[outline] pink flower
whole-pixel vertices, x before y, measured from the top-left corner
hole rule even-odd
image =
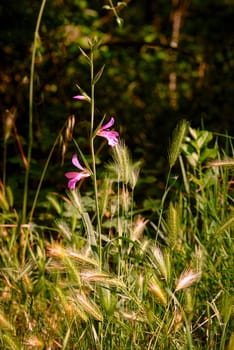
[[[114,145],[118,144],[118,139],[116,138],[120,135],[119,134],[118,132],[109,130],[109,129],[114,123],[114,118],[112,117],[108,123],[104,125],[98,130],[96,134],[99,136],[103,137],[107,139],[108,143],[111,147],[116,146]]]
[[[72,160],[73,165],[79,169],[83,171],[79,172],[69,172],[65,173],[65,176],[69,179],[71,179],[68,182],[68,188],[71,190],[75,189],[76,183],[82,179],[83,178],[89,177],[90,175],[88,171],[88,170],[81,166],[81,164],[79,163],[77,155],[75,155],[77,154],[73,155]]]
[[[84,93],[83,95],[79,95],[73,96],[74,99],[81,100],[82,102],[82,100],[90,102],[90,97]]]

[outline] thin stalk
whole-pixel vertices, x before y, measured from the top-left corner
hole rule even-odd
[[[99,334],[99,339],[100,343],[99,348],[101,350],[103,349],[103,322],[99,322],[98,328]]]
[[[133,232],[134,227],[132,226],[134,226],[133,223],[133,218],[134,202],[134,189],[133,187],[131,194],[131,203],[130,216],[131,214],[130,219],[130,223],[131,231]]]
[[[118,240],[118,247],[119,251],[118,258],[118,277],[122,276],[121,275],[121,270],[122,252],[122,248],[121,250],[122,243],[122,228],[120,225],[120,181],[119,176],[118,174],[117,191],[117,221],[118,233],[118,237],[121,237],[121,239]]]
[[[44,9],[46,2],[46,0],[42,0],[42,1],[40,9],[38,16],[35,30],[34,35],[34,40],[33,45],[31,65],[30,74],[29,97],[29,120],[28,143],[28,152],[27,156],[28,168],[26,168],[24,186],[23,204],[22,211],[22,223],[25,223],[26,219],[27,210],[28,194],[28,189],[29,175],[31,159],[33,142],[33,91],[34,79],[35,61],[39,31],[41,21]]]
[[[102,251],[101,232],[101,225],[99,208],[98,193],[97,181],[96,168],[95,154],[94,143],[94,137],[93,132],[94,128],[94,124],[95,102],[95,93],[94,72],[94,67],[93,60],[94,62],[93,52],[93,48],[91,48],[90,59],[90,63],[91,85],[91,114],[90,135],[90,142],[91,156],[92,164],[93,178],[94,184],[95,200],[97,219],[97,228],[99,240],[99,260],[100,268],[102,268]]]
[[[168,303],[164,313],[164,315],[157,329],[155,330],[151,339],[149,342],[147,349],[148,350],[152,349],[156,349],[156,345],[157,345],[160,334],[163,334],[164,332],[162,330],[164,326],[169,313],[170,307],[172,302],[172,298],[171,297],[168,301]],[[152,345],[153,343],[154,340],[154,345]]]
[[[94,122],[95,104],[95,99],[94,101],[95,96],[95,92],[94,75],[94,62],[93,64],[94,59],[93,48],[91,48],[90,59],[90,65],[91,83],[91,124],[90,128],[91,140],[93,137]]]
[[[5,194],[6,184],[6,172],[7,156],[7,143],[4,139],[3,150],[3,194]]]
[[[48,167],[50,161],[55,148],[57,144],[64,129],[64,125],[58,134],[54,143],[49,154],[42,172],[38,186],[36,192],[32,206],[29,217],[29,223],[32,220],[36,205],[41,187],[43,181]]]
[[[165,188],[164,194],[163,194],[160,207],[159,210],[159,216],[157,230],[155,240],[156,243],[157,241],[158,236],[160,229],[160,227],[163,215],[164,206],[166,198],[172,186],[173,185],[169,186],[169,180],[171,172],[171,170],[169,170],[169,172],[167,176]]]

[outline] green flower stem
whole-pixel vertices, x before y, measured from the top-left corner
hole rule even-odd
[[[23,204],[22,211],[22,223],[25,223],[26,219],[27,211],[28,193],[28,189],[29,175],[31,159],[33,142],[33,91],[34,77],[35,61],[36,53],[38,45],[37,46],[40,25],[44,9],[46,2],[46,0],[42,0],[41,6],[40,9],[38,16],[35,30],[34,35],[34,40],[33,45],[31,65],[30,74],[29,97],[29,120],[28,143],[28,155],[27,153],[28,168],[26,168],[24,186]]]
[[[91,83],[91,122],[90,131],[91,139],[93,139],[94,122],[95,104],[95,99],[94,101],[95,96],[95,92],[94,75],[94,57],[93,48],[91,48],[90,59],[90,65]]]
[[[91,83],[91,115],[90,136],[90,142],[91,156],[92,164],[93,178],[94,184],[95,200],[97,219],[97,228],[99,240],[99,256],[100,270],[102,267],[102,251],[101,232],[101,228],[100,213],[99,209],[98,192],[97,182],[96,169],[95,153],[94,144],[94,124],[95,102],[95,93],[94,72],[94,63],[93,65],[94,60],[93,53],[94,49],[95,48],[91,47],[90,60]]]

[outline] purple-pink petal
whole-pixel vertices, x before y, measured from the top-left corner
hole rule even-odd
[[[97,134],[100,136],[106,138],[106,139],[108,142],[108,144],[112,147],[116,145],[117,143],[118,145],[118,140],[117,138],[119,134],[118,132],[114,131],[101,131]]]
[[[74,154],[72,158],[72,161],[73,165],[77,167],[78,169],[83,170],[84,170],[84,169],[83,165],[82,167],[78,160],[77,154]]]
[[[113,126],[113,125],[115,121],[113,117],[111,117],[110,121],[104,125],[100,128],[101,131],[104,130],[108,129],[109,127]]]
[[[64,175],[69,179],[71,179],[68,182],[68,188],[70,189],[74,189],[77,182],[81,179],[80,174],[81,173],[73,172],[69,172]]]
[[[75,178],[68,181],[68,188],[71,190],[75,189],[76,184],[78,180]]]
[[[77,95],[72,97],[75,99],[82,100],[86,100],[87,98],[85,96],[81,95]]]
[[[77,182],[81,180],[83,178],[89,177],[90,175],[85,169],[84,171],[79,173],[80,172],[71,172],[65,173],[65,176],[69,179],[71,179],[68,182],[68,188],[70,189],[74,189]]]
[[[114,118],[112,117],[108,123],[104,125],[97,131],[97,135],[103,137],[107,139],[108,143],[111,147],[116,146],[114,145],[118,144],[118,140],[117,138],[119,135],[120,134],[116,131],[107,130],[114,124]]]
[[[81,173],[75,172],[68,172],[66,173],[65,174],[65,175],[68,179],[75,178],[78,176],[76,175]]]
[[[83,171],[79,172],[69,172],[65,173],[65,176],[69,179],[68,184],[68,188],[71,190],[75,189],[76,183],[82,179],[90,176],[90,173],[83,167],[81,165],[78,160],[78,158],[76,154],[74,154],[72,158],[72,164],[81,170]]]
[[[70,180],[68,183],[68,187],[70,190],[74,190],[75,189],[76,181],[74,180]]]

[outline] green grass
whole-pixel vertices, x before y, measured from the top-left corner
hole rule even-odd
[[[36,223],[21,224],[18,215],[11,210],[6,191],[1,191],[1,254],[0,293],[1,301],[0,324],[0,338],[1,348],[8,349],[144,349],[231,349],[233,342],[233,206],[233,159],[231,139],[227,137],[230,154],[225,154],[219,149],[218,140],[211,144],[211,138],[198,149],[199,138],[204,132],[190,128],[188,135],[181,144],[182,150],[180,157],[181,171],[177,169],[177,178],[167,192],[167,200],[157,208],[152,208],[153,215],[146,217],[138,214],[134,204],[133,188],[130,181],[137,168],[132,162],[127,148],[119,143],[113,153],[113,165],[109,165],[104,177],[100,182],[98,196],[100,200],[101,242],[102,266],[100,266],[98,233],[95,228],[96,217],[95,204],[90,190],[81,196],[79,190],[69,191],[67,198],[50,194],[48,207],[51,212],[54,206],[59,214],[50,227],[44,227]],[[204,148],[206,152],[210,143],[214,159],[201,157]],[[116,173],[116,165],[124,171]],[[197,160],[194,164],[189,157]]]

